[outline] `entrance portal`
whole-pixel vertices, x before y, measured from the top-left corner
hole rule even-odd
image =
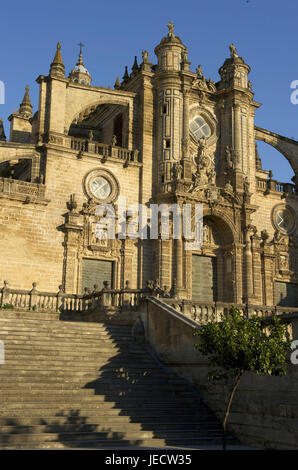
[[[216,258],[208,256],[192,255],[192,299],[194,300],[206,302],[211,303],[217,300],[217,269]]]
[[[113,267],[113,262],[111,261],[90,259],[82,259],[82,283],[81,288],[82,294],[85,287],[93,291],[94,285],[98,285],[98,290],[100,290],[104,287],[103,284],[104,281],[109,281],[112,287]]]

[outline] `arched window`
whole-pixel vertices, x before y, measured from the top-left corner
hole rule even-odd
[[[208,138],[211,134],[211,130],[209,126],[205,120],[200,116],[196,116],[190,123],[190,129],[195,139],[198,141],[203,137],[204,137]]]

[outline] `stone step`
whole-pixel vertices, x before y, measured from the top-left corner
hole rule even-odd
[[[119,406],[124,401],[128,404],[132,403],[139,404],[146,407],[149,403],[153,406],[156,404],[164,404],[168,402],[176,405],[181,404],[187,404],[196,405],[193,396],[190,392],[177,391],[167,392],[167,398],[164,397],[165,393],[158,391],[150,391],[150,395],[148,398],[148,393],[140,391],[108,392],[104,394],[99,394],[93,389],[81,390],[83,389],[71,390],[41,390],[30,390],[30,392],[20,390],[18,394],[15,390],[1,392],[1,406],[5,409],[14,404],[28,404],[33,403],[36,405],[46,403],[67,403],[75,401],[79,404],[78,399],[81,403],[94,403],[111,402]]]
[[[98,417],[104,417],[102,422],[120,418],[127,418],[131,420],[143,422],[145,419],[154,420],[185,420],[189,421],[194,420],[208,420],[213,421],[213,416],[210,412],[200,408],[186,407],[181,406],[177,407],[169,407],[163,406],[152,408],[147,407],[143,408],[134,406],[128,406],[116,408],[113,404],[109,403],[98,405],[85,404],[77,408],[70,406],[60,406],[59,403],[55,406],[51,405],[46,407],[34,406],[34,404],[29,406],[12,407],[8,410],[1,410],[1,418],[16,422],[21,419],[37,419],[41,420],[46,418],[53,420],[57,419],[59,420],[62,416],[68,420],[74,419],[88,419],[92,420]]]
[[[79,389],[87,392],[89,390],[99,391],[102,393],[113,391],[127,391],[132,390],[140,392],[144,390],[146,392],[159,390],[163,393],[170,392],[174,389],[176,391],[185,391],[186,389],[185,384],[177,382],[178,383],[170,383],[158,381],[154,383],[127,383],[126,385],[121,381],[113,381],[113,384],[109,381],[101,382],[103,381],[95,379],[89,382],[81,381],[74,382],[74,380],[57,382],[44,379],[44,382],[37,381],[17,382],[19,390],[23,392],[32,390],[36,391],[38,390],[42,391],[45,389],[51,391],[72,389],[75,390]],[[16,381],[7,381],[7,378],[6,381],[0,385],[1,394],[11,389],[15,390]]]
[[[63,332],[63,330],[59,329],[56,331],[39,331],[38,329],[30,331],[30,328],[17,330],[12,328],[1,328],[0,332],[2,341],[8,338],[15,339],[29,339],[33,340],[38,339],[49,340],[54,338],[58,340],[57,341],[65,339],[66,340],[76,340],[78,337],[80,340],[99,341],[108,340],[112,342],[125,341],[132,341],[133,339],[131,334],[125,335],[111,335],[98,332],[99,333],[91,333],[85,332],[81,334],[75,332],[67,331]]]
[[[2,327],[9,327],[18,329],[21,327],[28,328],[28,327],[32,330],[36,329],[45,330],[51,331],[51,330],[76,331],[81,333],[102,331],[108,334],[112,334],[116,333],[121,334],[130,334],[132,326],[116,325],[108,325],[103,323],[95,322],[94,323],[88,322],[80,322],[62,321],[56,320],[48,321],[44,321],[41,319],[37,320],[21,318],[16,319],[8,317],[3,317],[0,313],[0,319]],[[84,327],[82,332],[82,323]]]
[[[77,363],[71,363],[67,368],[63,369],[62,375],[67,374],[85,375],[94,374],[110,376],[114,371],[114,374],[121,373],[130,377],[134,374],[141,375],[144,371],[144,366],[140,364],[127,365],[123,371],[122,364],[107,363],[103,362],[102,365],[99,360],[95,365],[89,365],[85,363],[83,367],[80,364],[78,367]],[[29,375],[42,374],[45,370],[45,366],[47,366],[47,370],[49,375],[57,373],[57,375],[61,374],[61,365],[54,365],[46,363],[45,365],[36,363],[37,364],[29,364],[25,363],[21,364],[16,360],[12,371],[12,364],[5,364],[0,366],[0,377],[5,377],[5,375],[25,374]],[[158,366],[150,365],[152,366],[145,368],[152,373],[156,370],[157,374],[160,370]]]
[[[220,438],[221,434],[218,429],[211,429],[207,432],[204,430],[182,430],[178,431],[174,430],[167,430],[167,433],[156,431],[116,431],[107,429],[101,432],[66,432],[62,431],[61,433],[53,432],[49,432],[33,434],[2,434],[0,437],[0,443],[4,443],[7,444],[7,438],[10,444],[19,444],[24,443],[28,440],[33,443],[43,442],[64,441],[66,442],[75,439],[81,441],[103,440],[104,439],[110,440],[111,439],[117,440],[122,439],[132,441],[132,440],[155,439],[177,440],[181,439],[186,440],[197,439],[205,439],[207,434],[208,437],[215,437]]]
[[[200,403],[196,404],[192,401],[176,400],[157,400],[153,402],[149,400],[145,402],[124,399],[120,400],[101,400],[103,399],[95,400],[99,397],[95,395],[89,399],[76,401],[76,400],[69,401],[57,400],[46,400],[43,402],[32,399],[28,402],[24,401],[16,401],[12,400],[4,402],[4,399],[1,404],[1,409],[7,414],[8,412],[20,410],[22,411],[31,409],[32,410],[42,409],[45,413],[50,409],[52,414],[57,407],[57,412],[62,411],[80,410],[82,408],[87,410],[96,409],[101,411],[117,408],[123,411],[131,412],[133,410],[145,412],[143,410],[153,410],[158,413],[162,410],[166,410],[170,412],[186,411],[199,412],[201,409]]]
[[[1,379],[0,383],[4,383],[4,379],[20,381],[27,380],[45,380],[48,378],[52,380],[58,379],[61,380],[67,379],[82,380],[88,381],[100,379],[100,380],[113,381],[114,379],[123,381],[124,380],[136,381],[143,380],[157,380],[155,381],[164,380],[169,382],[178,380],[179,381],[184,380],[174,375],[166,374],[160,368],[150,368],[145,371],[141,368],[126,368],[124,371],[122,367],[118,368],[110,368],[104,367],[103,369],[93,368],[91,370],[87,371],[83,369],[73,370],[74,369],[45,370],[44,368],[31,370],[31,367],[27,370],[23,368],[20,369],[14,368],[3,369],[4,365],[0,367],[0,375]]]
[[[22,354],[16,357],[16,355],[11,358],[5,354],[5,364],[2,365],[8,367],[20,366],[24,365],[33,367],[42,365],[49,368],[57,366],[66,368],[69,367],[98,367],[106,365],[109,363],[111,367],[118,367],[124,364],[129,370],[129,367],[135,368],[139,367],[154,367],[154,360],[149,356],[139,357],[133,354],[129,355],[128,354],[112,356],[112,357],[107,353],[98,355],[92,358],[87,355],[85,356],[77,356],[64,358],[55,357],[51,358],[47,355],[29,355]]]
[[[5,357],[7,361],[21,355],[25,360],[29,357],[36,359],[36,358],[52,360],[55,358],[66,357],[69,359],[84,358],[92,360],[98,359],[99,356],[113,358],[122,355],[129,358],[141,358],[148,361],[148,354],[143,350],[135,350],[132,348],[128,347],[124,349],[111,348],[99,346],[96,350],[77,349],[52,349],[33,347],[27,346],[27,349],[24,345],[24,348],[14,348],[10,347],[5,349]]]
[[[167,426],[171,425],[176,426],[195,426],[204,426],[206,423],[212,425],[218,426],[218,421],[214,416],[206,412],[204,415],[203,410],[200,416],[194,416],[191,414],[177,414],[173,416],[148,413],[144,414],[139,413],[137,417],[121,415],[113,415],[109,416],[105,414],[103,415],[85,416],[75,413],[65,416],[59,416],[25,417],[0,417],[0,424],[2,432],[6,425],[7,428],[16,427],[48,425],[74,425],[78,426],[85,425],[100,425],[108,423],[118,426],[118,425],[129,424],[139,426]]]
[[[82,325],[84,325],[84,329],[89,330],[87,329],[98,328],[107,329],[113,331],[117,330],[122,331],[128,330],[131,328],[129,325],[111,324],[95,321],[97,322],[81,321],[75,321],[59,319],[55,314],[40,313],[28,312],[18,312],[6,310],[0,310],[0,319],[1,323],[10,322],[16,325],[20,324],[41,325],[41,326],[48,325],[54,327],[58,325],[64,326],[70,328],[75,328],[80,329]]]
[[[156,438],[152,439],[106,439],[88,440],[86,439],[82,441],[75,439],[66,441],[58,440],[60,441],[35,442],[30,440],[29,443],[24,442],[11,444],[8,438],[6,443],[0,445],[0,448],[10,450],[32,450],[32,448],[36,450],[47,449],[55,450],[64,449],[69,449],[73,448],[78,449],[106,449],[108,448],[115,449],[131,447],[136,448],[164,449],[165,447],[169,448],[188,449],[190,448],[199,449],[203,446],[221,446],[221,437],[209,436],[205,436],[195,439],[183,438],[177,439],[172,439],[168,438],[164,439],[160,439]],[[235,441],[227,438],[227,445],[234,445]]]
[[[1,427],[1,434],[8,434],[12,432],[15,434],[28,434],[59,433],[64,432],[68,433],[77,432],[105,432],[107,428],[107,424],[104,419],[100,424],[93,423],[89,424],[85,423],[65,423],[59,424],[54,421],[53,423],[43,420],[43,424],[31,425],[19,425],[12,424]],[[157,427],[158,431],[166,432],[171,431],[180,432],[197,431],[201,432],[206,430],[207,434],[209,431],[218,430],[218,422],[202,421],[204,422],[197,423],[179,422],[181,423],[169,422],[163,423],[159,422],[137,423],[125,422],[121,423],[117,422],[113,422],[113,432],[117,432],[150,431],[154,432]]]
[[[28,312],[24,313],[8,312],[6,316],[0,311],[0,339],[5,343],[5,363],[0,366],[0,449],[92,448],[121,447],[126,445],[160,447],[178,444],[221,443],[221,427],[217,420],[182,378],[175,373],[162,368],[143,345],[133,340],[131,326],[107,325],[96,323],[62,321],[47,314]]]
[[[124,351],[130,348],[137,351],[143,351],[145,348],[138,344],[131,338],[128,340],[117,340],[119,341],[102,340],[98,339],[94,340],[87,339],[83,340],[78,340],[75,338],[68,340],[62,337],[59,341],[55,336],[54,338],[48,337],[43,339],[39,337],[37,339],[29,338],[17,338],[9,335],[7,338],[3,338],[0,333],[0,339],[5,345],[5,349],[15,349],[25,347],[26,350],[28,346],[35,348],[42,348],[72,350],[75,348],[79,350],[85,349],[88,344],[88,350],[96,350],[101,347],[108,348],[112,350],[117,348]]]

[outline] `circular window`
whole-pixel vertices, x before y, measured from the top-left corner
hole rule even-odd
[[[207,138],[211,135],[211,131],[210,127],[207,123],[201,116],[196,116],[190,123],[190,130],[197,141],[199,141],[202,137],[206,137]]]
[[[97,169],[92,171],[85,176],[83,184],[84,191],[87,196],[94,199],[98,202],[110,202],[116,199],[119,193],[119,186],[115,178],[111,173],[106,170]]]
[[[293,233],[296,227],[295,216],[295,215],[292,209],[288,206],[280,205],[276,205],[272,212],[272,221],[275,228],[279,231],[284,234],[289,234]]]

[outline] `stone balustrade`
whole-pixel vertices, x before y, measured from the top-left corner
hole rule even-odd
[[[89,140],[78,138],[71,137],[69,138],[65,138],[65,146],[73,150],[80,152],[81,154],[85,153],[89,153],[99,155],[104,161],[109,158],[113,158],[121,160],[126,163],[135,162],[139,162],[139,150],[130,150],[114,145],[110,145],[102,143],[94,142]]]
[[[134,309],[139,305],[140,301],[146,290],[136,289],[131,289],[128,287],[125,289],[116,289],[104,288],[100,291],[89,292],[86,288],[84,294],[70,294],[63,292],[61,285],[57,293],[47,292],[42,292],[37,290],[37,284],[33,282],[31,290],[26,290],[10,288],[7,281],[4,281],[4,286],[0,291],[0,304],[2,309],[9,308],[24,310],[52,312],[71,312],[75,313],[90,312],[99,309],[109,309],[113,310]]]
[[[45,185],[37,183],[29,182],[8,178],[0,177],[0,193],[4,193],[6,195],[16,196],[24,198],[26,200],[28,197],[28,202],[30,198],[42,200],[45,199]]]
[[[4,286],[0,291],[0,304],[1,308],[11,308],[23,310],[40,311],[57,313],[61,312],[76,313],[84,313],[108,310],[112,312],[119,312],[125,310],[137,310],[143,299],[147,297],[158,297],[165,303],[183,315],[199,324],[205,324],[211,321],[214,322],[221,320],[221,315],[228,312],[233,304],[224,302],[207,303],[189,300],[170,298],[168,293],[154,287],[151,288],[147,286],[145,289],[131,289],[127,280],[125,289],[111,289],[108,282],[104,282],[104,288],[100,290],[95,289],[91,292],[88,288],[84,288],[84,294],[71,294],[63,292],[61,285],[57,293],[37,291],[37,284],[33,282],[31,290],[26,290],[10,288],[7,281],[4,281]],[[265,318],[274,315],[280,315],[294,313],[298,313],[298,308],[274,306],[263,306],[247,304],[237,304],[236,306],[241,312],[249,317],[256,315]]]
[[[190,319],[200,324],[205,324],[211,321],[221,321],[221,315],[228,312],[232,305],[231,303],[216,302],[212,303],[207,303],[189,300],[180,300],[166,298],[162,301]],[[232,304],[236,306],[239,311],[249,317],[256,315],[263,318],[269,317],[273,315],[280,315],[294,313],[298,313],[298,308],[275,306],[266,306],[247,304]]]
[[[285,193],[288,194],[295,194],[295,186],[294,184],[281,182],[272,179],[262,178],[257,177],[257,190],[264,192],[272,191]]]

